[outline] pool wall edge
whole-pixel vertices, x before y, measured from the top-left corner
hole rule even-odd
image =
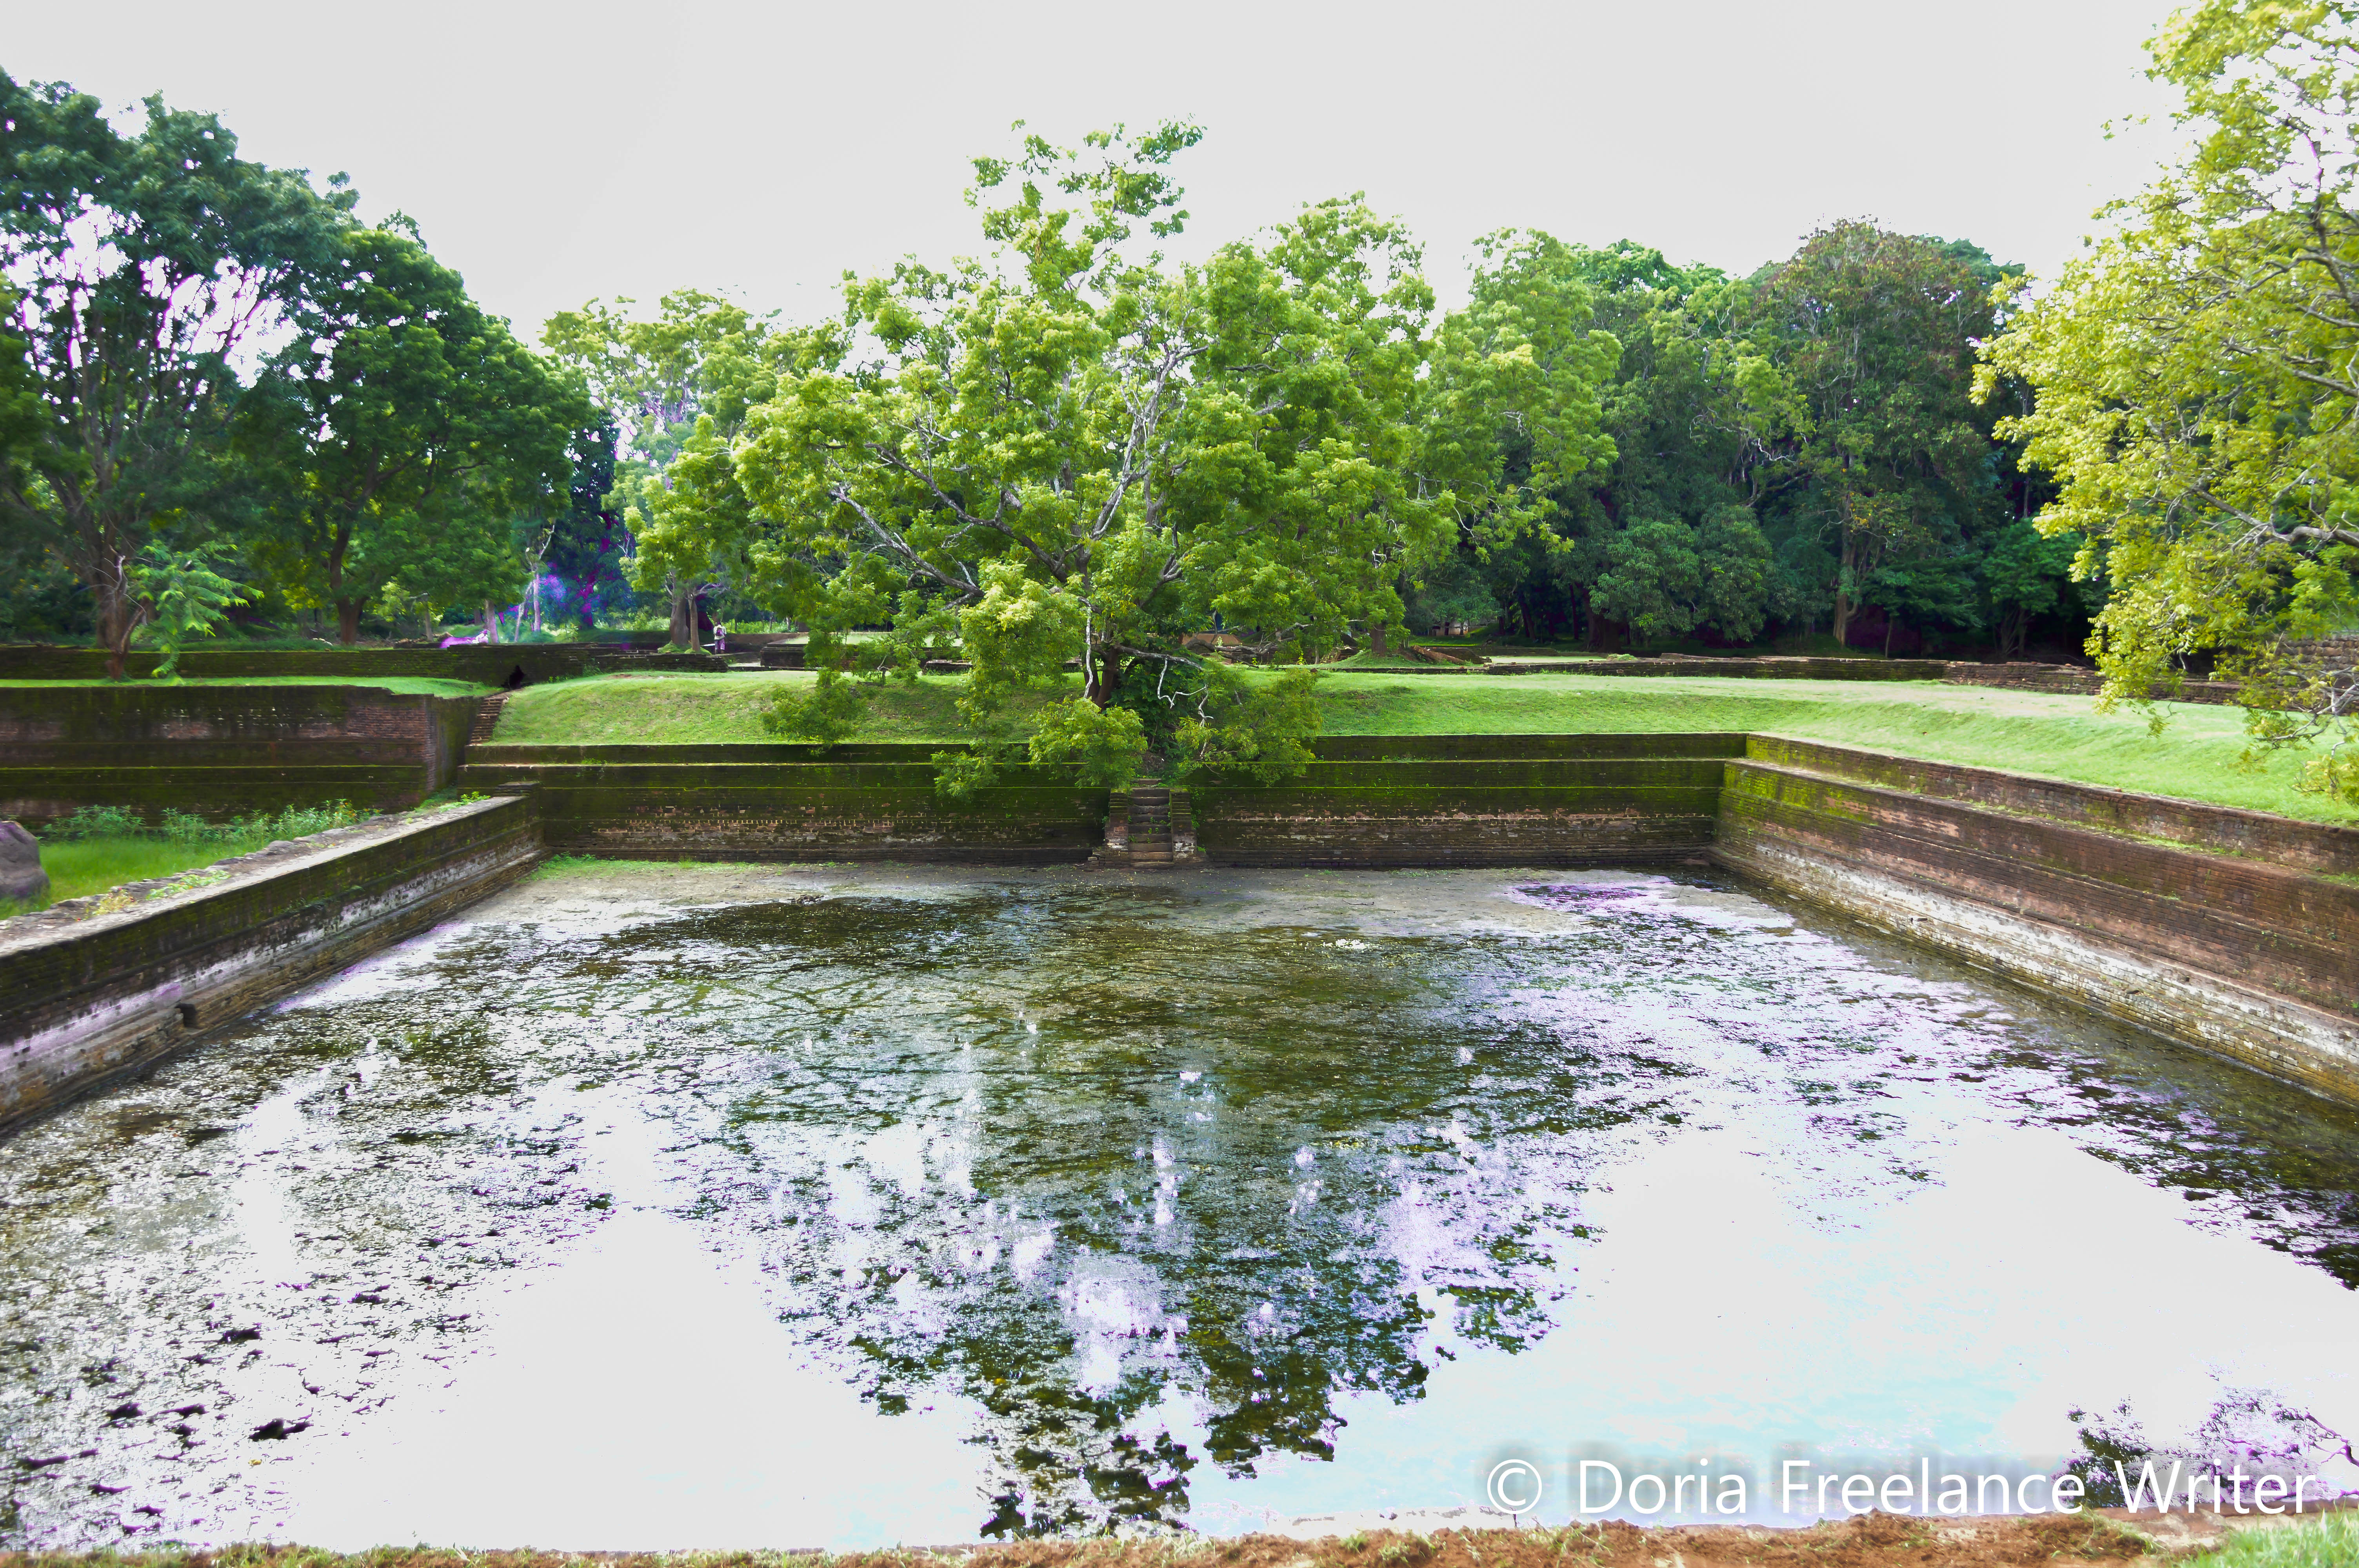
[[[429,927],[527,872],[541,857],[537,812],[528,797],[507,796],[368,823],[284,844],[157,884],[136,884],[0,924],[0,1131],[153,1063],[202,1035],[288,992]]]

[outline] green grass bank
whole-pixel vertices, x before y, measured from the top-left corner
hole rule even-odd
[[[77,819],[40,835],[40,860],[51,882],[47,896],[35,901],[0,900],[0,918],[103,892],[127,883],[179,876],[284,839],[295,839],[356,822],[364,815],[343,801],[310,807],[296,807],[217,824],[185,816],[168,816],[159,826],[142,825],[136,814],[108,807],[84,811]]]
[[[1929,682],[1770,681],[1705,676],[1416,676],[1339,671],[1323,676],[1319,697],[1328,734],[1391,735],[1725,731],[1768,732],[2334,823],[2359,822],[2359,814],[2297,786],[2300,756],[2282,753],[2254,773],[2238,765],[2246,743],[2241,709],[2210,705],[2161,704],[2169,722],[2159,737],[2134,709],[2099,713],[2087,697]],[[674,744],[766,742],[759,719],[777,691],[814,678],[796,671],[592,678],[524,688],[504,704],[495,741],[521,744]],[[951,741],[964,735],[952,705],[964,679],[956,676],[888,684],[874,693],[863,741]]]
[[[195,687],[361,687],[381,689],[396,695],[419,695],[450,697],[472,697],[488,695],[498,688],[487,685],[449,678],[392,676],[363,677],[263,676],[227,678],[196,678],[175,681],[136,678],[115,682],[100,679],[31,679],[0,678],[0,689],[23,688],[51,690],[62,687],[131,687],[153,689],[177,689]]]

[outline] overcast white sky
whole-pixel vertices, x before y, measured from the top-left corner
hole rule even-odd
[[[1193,253],[1277,221],[1306,200],[1358,189],[1412,225],[1445,298],[1461,295],[1469,240],[1509,224],[1599,244],[1625,235],[1690,260],[1747,272],[1827,220],[1863,215],[1908,231],[1966,237],[2044,273],[2077,249],[2095,205],[2142,183],[2164,142],[2161,125],[2105,140],[2103,123],[2169,107],[2139,73],[2169,0],[1812,0],[1382,5],[1220,0],[1166,6],[1050,4],[504,5],[51,5],[0,0],[0,66],[20,79],[67,80],[116,106],[159,90],[175,105],[216,111],[259,160],[353,176],[369,215],[406,210],[480,298],[532,334],[549,312],[590,298],[702,285],[799,318],[832,310],[836,277],[913,253],[937,262],[979,248],[962,191],[972,155],[1006,150],[1016,117],[1066,143],[1097,124],[1193,115],[1210,134],[1178,167],[1194,216],[1183,252]]]

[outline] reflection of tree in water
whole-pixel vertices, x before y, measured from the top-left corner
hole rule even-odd
[[[2247,1236],[2314,1264],[2348,1287],[2359,1288],[2359,1195],[2350,1178],[2359,1163],[2359,1114],[2187,1048],[2144,1043],[2129,1050],[2103,1039],[2076,1042],[2071,1049],[2013,1047],[1978,1064],[2026,1122],[2066,1129],[2083,1149],[2154,1185],[2181,1192],[2192,1205],[2191,1216],[2211,1228]]]
[[[1101,888],[999,892],[946,902],[842,899],[737,911],[667,925],[660,985],[692,1022],[638,1058],[702,1133],[684,1152],[701,1169],[702,1218],[747,1229],[798,1328],[853,1363],[882,1410],[961,1397],[985,1409],[995,1535],[1181,1519],[1197,1465],[1247,1476],[1267,1456],[1332,1457],[1343,1393],[1419,1398],[1437,1328],[1512,1351],[1546,1332],[1559,1239],[1582,1237],[1578,1198],[1588,1173],[1628,1141],[1687,1122],[1738,1119],[1778,1148],[1810,1152],[1773,1172],[1802,1207],[1857,1212],[1919,1191],[1943,1117],[1918,1124],[1915,1084],[1962,1080],[2025,1119],[2065,1126],[2095,1152],[2249,1214],[2262,1236],[2347,1238],[2359,1141],[2335,1130],[2320,1148],[2318,1107],[2251,1102],[2241,1075],[2126,1040],[2082,1040],[2009,1020],[1979,987],[1908,979],[1919,960],[1867,961],[1845,943],[1776,944],[1635,909],[1549,939],[1394,938],[1346,947],[1311,930],[1225,927],[1181,897]],[[1201,1426],[1193,1453],[1174,1432]]]
[[[837,903],[732,915],[733,928],[809,1006],[811,1031],[708,1090],[736,1160],[708,1169],[703,1213],[749,1216],[799,1327],[863,1357],[879,1406],[900,1411],[934,1390],[973,1398],[993,1415],[985,1440],[1003,1476],[987,1530],[1015,1534],[1179,1518],[1199,1460],[1246,1476],[1267,1454],[1332,1457],[1343,1391],[1419,1398],[1430,1320],[1419,1288],[1449,1297],[1456,1334],[1512,1349],[1544,1332],[1553,1238],[1574,1232],[1582,1133],[1632,1119],[1613,1073],[1538,1032],[1465,1014],[1467,943],[1399,942],[1348,952],[1306,930],[1176,931],[1158,909],[1093,906],[1095,918],[993,900],[941,905]],[[1202,1422],[1201,1454],[1171,1435],[1173,1415]]]

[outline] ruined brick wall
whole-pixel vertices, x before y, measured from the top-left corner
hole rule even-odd
[[[449,648],[199,648],[183,651],[179,673],[188,679],[244,679],[275,677],[321,680],[408,676],[454,680],[505,688],[621,669],[718,672],[729,668],[726,658],[708,654],[674,653],[608,643],[464,645]],[[95,648],[0,643],[0,679],[94,681],[106,676],[106,654]],[[136,679],[151,677],[159,655],[150,651],[135,651],[125,657],[125,673]]]
[[[131,886],[0,923],[0,1127],[34,1115],[122,1072],[136,1068],[268,1000],[434,923],[527,870],[540,853],[529,801],[511,798],[451,806],[419,816],[365,823],[219,863],[199,876]]]
[[[1750,876],[2072,1000],[2343,1098],[2359,1095],[2359,884],[2346,879],[2354,837],[2349,829],[1762,736],[1726,766],[1713,859]]]
[[[1321,737],[1304,775],[1272,786],[1238,775],[1194,780],[1190,792],[1197,852],[1211,864],[1400,867],[1493,866],[1546,867],[1677,860],[1702,855],[1712,843],[1724,758],[1743,754],[1743,735],[1599,735]]]
[[[0,687],[0,815],[38,824],[94,804],[132,807],[152,816],[167,806],[212,817],[343,798],[370,810],[402,809],[449,785],[456,776],[473,709],[472,699],[396,694],[373,687],[59,686]]]
[[[887,743],[821,748],[799,745],[717,745],[670,747],[568,747],[487,745],[475,748],[460,777],[462,787],[477,790],[532,789],[552,850],[625,858],[744,860],[894,860],[991,864],[1046,864],[1083,862],[1103,838],[1108,792],[1074,785],[1070,770],[1016,768],[965,801],[947,799],[935,789],[934,745]]]

